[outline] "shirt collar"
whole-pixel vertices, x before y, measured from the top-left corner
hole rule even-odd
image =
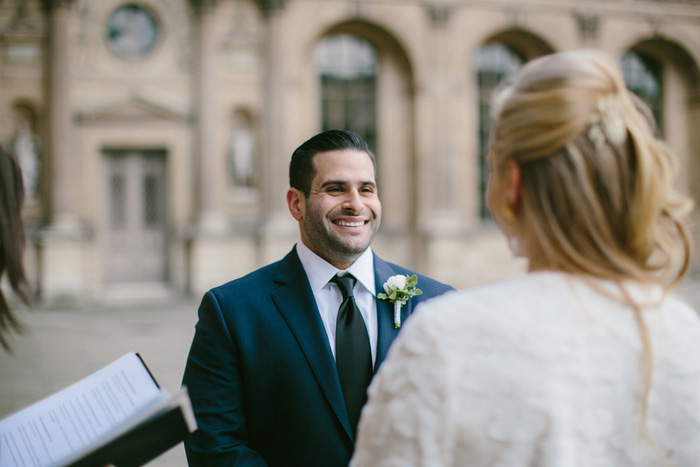
[[[298,255],[308,279],[313,293],[317,294],[340,270],[332,265],[309,249],[303,242],[299,241],[296,246]],[[376,295],[374,272],[374,257],[371,248],[368,247],[362,255],[349,267],[345,271],[352,274],[364,288],[374,296]]]

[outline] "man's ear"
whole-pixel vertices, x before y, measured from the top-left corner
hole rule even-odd
[[[295,188],[290,188],[287,193],[286,197],[289,210],[291,214],[295,220],[300,221],[304,219],[305,213],[305,198],[303,193],[299,190]]]
[[[522,192],[522,175],[520,167],[516,162],[510,160],[507,162],[506,173],[506,181],[507,185],[506,192],[506,201],[510,207],[515,208],[520,200]]]

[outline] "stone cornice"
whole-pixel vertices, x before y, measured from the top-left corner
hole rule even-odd
[[[75,114],[75,121],[81,125],[103,123],[128,122],[141,122],[168,121],[178,123],[187,123],[192,121],[188,110],[157,102],[149,98],[145,98],[138,94],[110,102],[103,102],[92,108],[83,109]]]
[[[697,21],[700,17],[700,0],[588,0],[584,3],[580,0],[421,0],[424,6],[434,5],[453,8],[457,10],[478,7],[503,10],[516,8],[523,13],[545,11],[551,12],[564,11],[579,11],[583,9],[596,12],[603,16],[607,16],[611,14],[637,17],[651,15],[655,16],[661,14],[669,18],[682,18],[686,21]],[[355,0],[361,3],[370,2],[374,0]]]
[[[68,8],[72,6],[75,2],[75,0],[42,0],[42,6],[46,9],[50,9],[63,7]]]
[[[219,4],[221,0],[189,0],[190,5],[194,11],[200,14],[210,12],[214,10]]]

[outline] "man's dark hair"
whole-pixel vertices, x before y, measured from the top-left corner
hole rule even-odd
[[[369,157],[373,165],[376,176],[376,162],[375,157],[362,137],[352,132],[344,130],[328,130],[314,136],[303,143],[293,152],[289,170],[289,181],[291,187],[300,190],[306,198],[310,195],[311,183],[316,172],[312,157],[321,152],[340,150],[348,150],[352,149],[365,152]]]

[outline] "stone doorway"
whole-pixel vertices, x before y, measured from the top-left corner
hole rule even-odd
[[[167,256],[165,150],[104,150],[105,176],[102,185],[104,190],[102,215],[103,231],[105,236],[104,247],[103,277],[107,285],[113,285],[129,283],[165,283],[167,279]]]

